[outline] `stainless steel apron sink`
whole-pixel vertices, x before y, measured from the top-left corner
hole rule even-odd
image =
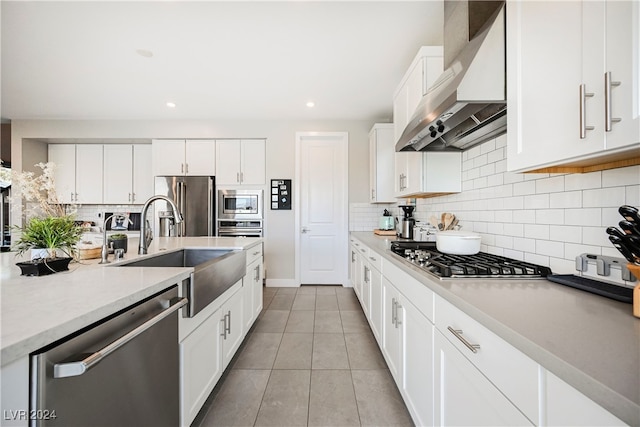
[[[188,308],[184,311],[187,317],[192,317],[212,302],[244,276],[246,271],[246,255],[244,251],[240,250],[210,249],[184,249],[176,251],[163,253],[136,260],[122,262],[116,265],[124,267],[193,267],[194,271],[190,278],[183,282],[183,296],[189,300]]]

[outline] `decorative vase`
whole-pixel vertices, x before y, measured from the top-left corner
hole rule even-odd
[[[28,276],[40,276],[68,270],[68,266],[72,258],[70,257],[63,257],[59,258],[55,258],[43,259],[45,258],[30,261],[20,262],[15,265],[21,268],[21,275]]]

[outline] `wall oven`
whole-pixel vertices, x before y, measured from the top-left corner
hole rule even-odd
[[[218,213],[217,222],[218,236],[241,237],[262,237],[263,233],[263,190],[227,189],[219,189],[217,202],[218,206]]]

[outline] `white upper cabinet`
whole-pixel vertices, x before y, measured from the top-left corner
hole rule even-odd
[[[103,144],[48,144],[48,161],[56,164],[55,176],[56,190],[60,202],[65,203],[99,204],[103,202]]]
[[[375,124],[369,133],[370,167],[370,192],[369,197],[371,203],[393,203],[396,201],[394,197],[394,160],[395,152],[394,129],[394,124]]]
[[[216,154],[216,144],[215,140],[153,140],[152,144],[153,172],[153,176],[171,176],[178,175],[201,176],[214,176],[216,171],[216,162],[215,158]]]
[[[514,171],[527,171],[556,166],[585,166],[638,156],[640,133],[640,107],[638,61],[640,42],[637,35],[640,12],[640,5],[633,1],[601,1],[567,2],[545,1],[528,2],[510,1],[507,8],[507,35],[508,169]]]
[[[393,97],[394,140],[394,144],[397,142],[414,113],[422,97],[441,74],[443,71],[443,48],[440,46],[424,46],[419,51],[409,67]]]
[[[266,164],[265,157],[266,141],[261,139],[253,140],[216,140],[216,159],[217,163],[216,168],[217,172],[216,179],[216,185],[264,185],[266,181]]]
[[[431,152],[423,153],[397,152],[395,156],[395,183],[396,197],[405,197],[425,195],[433,195],[460,192],[462,184],[462,152]]]
[[[151,144],[114,144],[112,145],[104,145],[104,175],[103,184],[104,192],[103,203],[108,204],[143,204],[153,193],[153,177],[151,167]]]

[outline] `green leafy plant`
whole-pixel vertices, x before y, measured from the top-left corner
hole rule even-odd
[[[72,257],[75,253],[75,246],[81,238],[82,232],[81,227],[76,225],[73,216],[67,216],[55,217],[49,216],[44,218],[33,218],[29,220],[25,226],[21,229],[22,233],[20,237],[13,247],[17,251],[19,255],[30,249],[41,248],[47,249],[49,253],[49,257],[55,257],[55,250],[60,249],[68,255]]]
[[[114,234],[109,236],[109,240],[121,240],[128,239],[128,236],[125,234],[120,233],[118,234]]]

